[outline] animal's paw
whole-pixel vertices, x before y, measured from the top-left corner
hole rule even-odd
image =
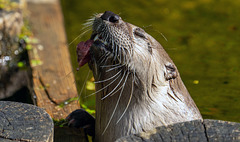
[[[69,127],[82,128],[84,129],[85,133],[91,136],[94,136],[95,134],[95,120],[93,116],[92,116],[87,112],[83,109],[78,109],[74,111],[66,117],[67,122],[68,120],[68,125]]]

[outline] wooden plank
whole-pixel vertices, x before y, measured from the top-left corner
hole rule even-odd
[[[31,65],[33,69],[32,73],[33,75],[33,88],[36,95],[36,102],[37,106],[44,108],[50,116],[56,119],[64,118],[71,112],[76,109],[80,106],[76,100],[66,105],[62,108],[59,107],[59,104],[69,99],[77,96],[77,92],[76,87],[74,82],[74,78],[70,61],[70,57],[68,49],[64,27],[63,22],[63,18],[60,5],[58,1],[59,0],[51,1],[51,3],[42,1],[40,3],[28,1],[27,5],[29,13],[29,21],[32,31],[34,35],[39,41],[39,43],[34,45],[33,49],[29,51],[30,60],[40,60],[43,64],[38,66]]]

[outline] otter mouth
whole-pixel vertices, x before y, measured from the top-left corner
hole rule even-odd
[[[94,33],[96,34],[92,34],[90,39],[84,42],[85,41],[80,42],[77,46],[77,58],[79,66],[80,67],[81,67],[90,61],[91,59],[90,49],[91,47],[101,49],[100,51],[103,52],[112,52],[111,45],[110,45],[105,41],[103,40],[102,36],[99,36],[101,35]],[[99,52],[98,54],[100,54]]]
[[[98,66],[104,62],[106,63],[106,60],[111,59],[115,62],[113,63],[120,62],[121,62],[122,57],[121,53],[123,50],[123,44],[120,50],[119,47],[119,39],[116,38],[118,37],[112,37],[123,33],[118,33],[119,24],[121,23],[121,18],[117,15],[112,12],[108,11],[105,12],[105,13],[97,15],[91,25],[92,25],[93,31],[91,36],[89,40],[81,42],[77,45],[77,58],[79,66],[80,67],[86,64],[86,63],[90,63],[91,60],[95,62]],[[111,33],[116,33],[114,34],[109,34]]]

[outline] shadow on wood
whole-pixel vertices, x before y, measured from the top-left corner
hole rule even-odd
[[[70,128],[67,126],[61,127],[55,126],[54,131],[54,142],[87,142],[87,138],[84,133],[83,129],[78,129]]]

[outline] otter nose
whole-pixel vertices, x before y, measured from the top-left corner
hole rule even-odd
[[[119,21],[120,17],[116,14],[110,11],[105,11],[103,15],[101,17],[102,19],[110,22],[115,23]]]

